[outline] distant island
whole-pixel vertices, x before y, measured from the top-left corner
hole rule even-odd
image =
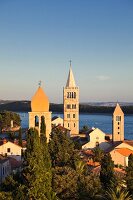
[[[103,113],[112,114],[114,110],[116,103],[112,102],[99,102],[101,103],[97,102],[99,103],[81,103],[80,106],[80,113]],[[30,112],[31,110],[30,101],[8,101],[0,100],[0,111],[4,111],[4,110],[8,111],[19,112]],[[133,103],[120,103],[125,114],[133,114]],[[54,113],[63,113],[63,104],[57,104],[51,103],[50,106],[50,110]]]

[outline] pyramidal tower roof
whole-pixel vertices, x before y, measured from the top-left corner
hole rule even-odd
[[[115,108],[114,113],[116,115],[120,115],[124,114],[119,104],[118,102]]]
[[[70,68],[69,73],[66,85],[66,87],[76,87],[74,76],[72,70],[71,65]]]
[[[31,103],[31,108],[32,112],[48,112],[49,110],[49,102],[48,98],[45,93],[41,87],[42,86],[39,86],[35,94],[32,98]]]

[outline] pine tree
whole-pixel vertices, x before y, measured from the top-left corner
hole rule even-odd
[[[126,176],[127,188],[130,193],[130,195],[131,193],[133,197],[133,154],[130,154],[129,158],[128,159],[128,166],[126,170],[127,173]]]
[[[101,167],[100,176],[100,180],[105,190],[106,189],[112,187],[116,185],[116,179],[114,173],[114,162],[113,162],[110,154],[105,154],[101,161]]]
[[[36,129],[31,129],[28,131],[27,140],[27,149],[25,153],[24,160],[24,164],[23,175],[24,185],[27,187],[26,196],[27,199],[42,199],[40,200],[50,199],[49,197],[51,193],[51,178],[50,180],[51,174],[46,166],[48,166],[47,162],[47,158],[45,161],[44,158],[45,158],[44,154],[48,153],[46,152],[45,152],[42,153],[43,146],[42,148],[42,143],[40,140],[38,132]]]

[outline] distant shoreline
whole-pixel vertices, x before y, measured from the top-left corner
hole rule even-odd
[[[17,101],[13,102],[8,102],[0,104],[0,111],[4,111],[4,110],[16,112],[30,112],[31,110],[30,101]],[[113,114],[114,110],[114,107],[112,106],[96,106],[87,104],[83,104],[81,103],[79,107],[80,113],[81,114]],[[63,113],[63,104],[55,104],[51,103],[50,106],[50,111],[52,111],[54,113]],[[131,105],[127,105],[129,106],[121,106],[123,111],[125,115],[132,115],[133,113],[133,106]]]

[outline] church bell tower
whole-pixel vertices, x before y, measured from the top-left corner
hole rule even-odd
[[[119,141],[123,141],[124,139],[124,114],[119,104],[117,103],[116,107],[113,114],[113,133],[112,137],[113,135],[112,139],[113,137],[113,142]]]
[[[49,102],[48,98],[42,88],[40,84],[35,94],[32,98],[31,103],[31,112],[29,112],[29,128],[36,128],[38,131],[40,137],[41,132],[40,134],[41,128],[41,123],[43,119],[46,126],[46,132],[47,142],[49,142],[49,139],[51,131],[51,112],[49,112]]]
[[[64,103],[64,127],[70,130],[70,134],[71,136],[78,135],[79,133],[79,87],[76,86],[75,81],[72,70],[71,65],[71,61],[70,63],[70,68],[67,82],[66,84],[66,88],[65,86],[63,91]]]

